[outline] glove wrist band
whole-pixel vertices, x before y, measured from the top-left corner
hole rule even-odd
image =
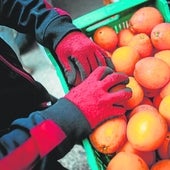
[[[91,129],[89,124],[88,122],[81,112],[72,102],[65,98],[61,98],[53,105],[47,109],[41,112],[41,115],[47,119],[52,119],[55,123],[59,125],[64,132],[66,133],[67,137],[68,138],[75,143],[79,142],[81,140],[86,137],[91,133]],[[56,115],[57,113],[57,117]]]

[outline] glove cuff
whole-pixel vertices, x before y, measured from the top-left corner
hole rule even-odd
[[[71,102],[65,98],[61,98],[53,105],[47,109],[41,112],[41,116],[45,117],[47,119],[51,119],[58,124],[61,128],[66,134],[67,135],[67,139],[73,146],[75,143],[79,143],[82,139],[86,137],[91,133],[91,129],[89,124],[88,122],[79,109]]]

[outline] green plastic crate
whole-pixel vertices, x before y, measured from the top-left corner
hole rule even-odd
[[[106,25],[111,26],[116,30],[114,31],[118,32],[124,28],[128,28],[128,21],[129,19],[136,10],[144,6],[153,6],[157,8],[162,14],[163,15],[166,22],[170,22],[170,13],[167,1],[165,0],[118,0],[120,1],[102,7],[82,16],[74,20],[73,23],[79,28],[90,38],[93,34],[96,29],[100,27]],[[89,166],[91,170],[105,170],[109,161],[110,161],[110,157],[106,155],[100,153],[96,151],[90,143],[89,139],[87,138],[82,141],[83,146],[86,152],[87,159]],[[61,82],[64,91],[66,94],[69,90],[69,88],[63,74],[62,70],[48,49],[45,49],[47,55],[51,61],[55,68],[58,76]]]

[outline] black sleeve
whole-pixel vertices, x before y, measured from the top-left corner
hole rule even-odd
[[[8,133],[0,137],[0,169],[13,169],[17,169],[18,166],[21,169],[25,169],[34,165],[38,161],[43,158],[47,155],[53,152],[56,153],[56,158],[58,159],[62,158],[65,154],[69,152],[72,147],[77,143],[80,143],[82,139],[88,136],[91,132],[90,126],[85,118],[82,114],[80,110],[71,102],[64,98],[60,98],[55,104],[48,108],[44,110],[31,113],[29,117],[17,119],[12,123]]]
[[[17,31],[29,34],[34,37],[37,41],[38,42],[44,46],[54,50],[59,41],[68,33],[75,30],[79,30],[72,24],[72,21],[70,17],[67,13],[60,9],[54,8],[46,8],[46,6],[43,0],[0,0],[0,24],[3,25],[16,29]]]

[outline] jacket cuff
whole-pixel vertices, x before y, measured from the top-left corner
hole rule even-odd
[[[56,47],[61,40],[69,33],[73,31],[80,31],[72,22],[71,18],[68,16],[59,16],[61,17],[57,19],[55,18],[49,23],[44,32],[43,37],[43,41],[42,43],[51,50],[54,51],[55,51]]]
[[[65,98],[61,98],[53,105],[47,109],[42,111],[40,115],[46,119],[50,119],[57,123],[58,124],[66,134],[69,142],[73,144],[78,143],[85,138],[91,133],[91,129],[89,124],[87,120],[78,108],[70,101]]]

